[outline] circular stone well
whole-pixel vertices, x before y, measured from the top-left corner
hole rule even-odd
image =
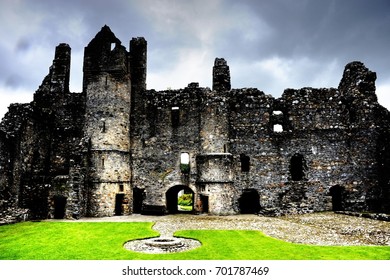
[[[145,244],[153,247],[164,248],[166,249],[178,247],[182,247],[183,245],[183,243],[181,239],[177,238],[151,238],[153,239],[149,239],[145,240]]]
[[[170,237],[156,237],[158,238],[153,238],[129,241],[124,244],[125,249],[137,252],[148,253],[152,254],[169,253],[180,252],[189,250],[194,249],[201,246],[201,243],[197,240],[184,238]]]

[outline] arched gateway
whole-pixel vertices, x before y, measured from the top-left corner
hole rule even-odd
[[[194,196],[194,192],[187,186],[183,185],[176,185],[172,187],[166,192],[166,207],[167,211],[169,214],[182,213],[191,213],[194,211],[192,210],[182,210],[178,204],[178,200],[179,194],[191,194],[192,196],[192,201],[190,202],[191,206],[191,209],[194,209],[194,204],[193,200]]]

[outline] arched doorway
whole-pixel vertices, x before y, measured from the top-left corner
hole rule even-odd
[[[342,211],[343,209],[343,195],[344,189],[343,187],[339,185],[336,185],[330,188],[330,194],[332,197],[332,210],[335,211]]]
[[[166,193],[166,204],[167,210],[169,214],[182,213],[191,213],[193,212],[194,202],[194,193],[188,186],[182,185],[178,185],[171,187]],[[186,203],[182,203],[183,199],[184,200],[188,201]],[[180,205],[179,202],[179,198],[183,198],[180,201]],[[187,207],[182,207],[184,206],[189,206]]]
[[[260,210],[260,198],[258,192],[254,189],[245,189],[239,199],[239,205],[240,213],[243,214],[255,214],[259,212]]]

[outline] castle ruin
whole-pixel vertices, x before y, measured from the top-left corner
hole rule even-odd
[[[229,66],[223,58],[216,58],[212,72],[213,78],[212,89],[200,87],[198,83],[190,83],[185,89],[158,91],[146,89],[147,59],[147,41],[143,38],[132,38],[128,52],[108,27],[104,26],[84,50],[83,92],[69,92],[71,48],[66,44],[57,45],[52,66],[35,94],[32,102],[27,104],[11,104],[7,113],[0,124],[0,210],[3,215],[27,215],[31,219],[140,214],[167,214],[180,212],[177,202],[179,192],[192,194],[192,213],[207,213],[215,215],[228,215],[240,213],[258,213],[266,215],[275,215],[337,210],[356,211],[390,212],[390,113],[378,103],[375,91],[376,74],[368,69],[360,62],[352,62],[346,66],[338,88],[316,88],[286,89],[280,98],[275,98],[255,88],[231,89]]]

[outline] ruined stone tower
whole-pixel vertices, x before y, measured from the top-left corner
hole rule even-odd
[[[130,175],[130,110],[131,88],[128,55],[126,49],[106,25],[88,45],[85,49],[84,60],[84,71],[83,90],[86,95],[86,100],[84,130],[89,142],[89,155],[90,167],[88,176],[89,200],[88,215],[109,216],[113,214],[129,214],[129,201],[131,197]]]
[[[201,138],[201,147],[200,152],[196,157],[196,161],[198,174],[197,181],[199,185],[198,196],[198,206],[200,211],[219,215],[224,214],[234,214],[235,193],[233,181],[233,157],[229,150],[229,137],[228,102],[230,87],[230,74],[229,67],[224,59],[216,58],[213,69],[213,91],[209,92],[205,95],[207,106],[204,106],[200,114],[201,124],[200,132]]]
[[[78,218],[82,216],[100,216],[127,215],[133,213],[149,214],[200,213],[219,215],[246,213],[273,215],[306,213],[334,210],[390,212],[390,116],[388,111],[378,104],[375,92],[376,74],[359,62],[347,63],[338,88],[317,88],[286,89],[280,98],[275,98],[255,88],[231,89],[229,64],[222,58],[216,58],[212,71],[212,90],[193,82],[183,89],[157,91],[146,88],[147,60],[147,41],[141,37],[131,39],[128,52],[108,26],[104,26],[85,48],[83,90],[79,93],[69,92],[70,47],[66,44],[57,45],[52,66],[30,104],[11,104],[0,125],[0,217],[12,217],[16,220],[27,218]],[[184,210],[177,200],[184,194],[192,199]]]

